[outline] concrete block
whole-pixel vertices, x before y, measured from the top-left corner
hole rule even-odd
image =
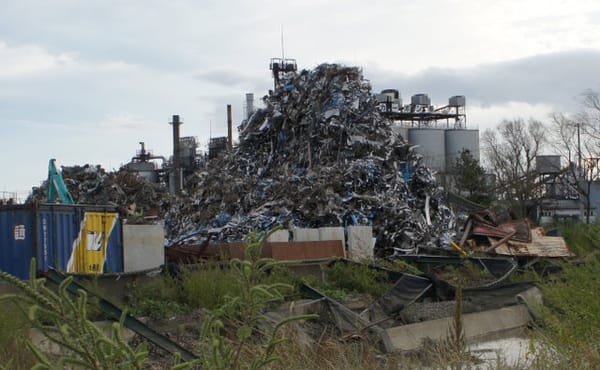
[[[311,228],[299,228],[297,227],[293,229],[293,241],[296,242],[315,241],[319,241],[319,229]]]
[[[143,270],[152,269],[164,264],[165,259],[164,254],[164,230],[163,225],[159,224],[155,225],[129,225],[125,224],[123,228],[124,269],[124,272],[142,271]]]
[[[523,327],[528,324],[530,317],[526,305],[515,305],[498,309],[466,314],[462,316],[465,338],[467,342],[471,342],[500,334],[504,332],[510,332]],[[400,350],[405,351],[411,351],[419,349],[422,344],[423,339],[428,338],[435,340],[440,340],[446,338],[453,323],[453,317],[433,320],[412,324],[394,327],[387,329],[382,336],[386,351],[391,352]]]
[[[374,255],[374,241],[372,229],[372,226],[349,226],[348,231],[348,258],[355,261],[360,261],[366,259],[373,259]]]
[[[269,236],[267,242],[289,242],[290,240],[290,234],[289,230],[285,229],[281,230],[278,230]]]

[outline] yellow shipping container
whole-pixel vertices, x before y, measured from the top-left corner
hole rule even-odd
[[[118,219],[118,213],[98,212],[85,212],[78,236],[73,242],[72,253],[67,265],[67,272],[74,273],[102,273],[106,259],[107,243]]]

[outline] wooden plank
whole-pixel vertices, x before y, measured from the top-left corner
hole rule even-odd
[[[552,237],[544,235],[544,230],[541,226],[532,230],[531,233],[532,241],[529,243],[524,243],[512,241],[509,241],[500,246],[495,249],[495,253],[503,255],[520,256],[558,257],[568,257],[574,255],[569,249],[567,244],[563,237]],[[489,238],[493,241],[494,239]]]

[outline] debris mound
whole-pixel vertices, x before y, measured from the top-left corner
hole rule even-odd
[[[313,70],[287,74],[276,89],[263,99],[266,108],[258,110],[239,127],[239,145],[232,151],[210,161],[207,167],[188,178],[186,191],[166,214],[165,221],[168,237],[175,238],[194,233],[210,233],[217,241],[237,241],[256,227],[268,228],[280,224],[288,228],[360,225],[372,225],[376,239],[376,253],[380,256],[389,256],[396,253],[415,253],[420,246],[448,248],[455,217],[446,204],[443,192],[437,185],[432,173],[421,164],[420,158],[403,139],[391,129],[389,120],[380,115],[376,108],[369,82],[364,79],[359,68],[323,63]]]
[[[119,212],[122,216],[127,217],[129,223],[136,216],[162,216],[162,209],[170,207],[169,201],[171,196],[164,186],[150,183],[146,179],[124,169],[114,172],[107,172],[99,165],[91,165],[87,164],[82,166],[62,166],[62,175],[66,186],[76,204],[89,204],[112,205],[117,207]],[[25,203],[40,202],[46,202],[48,184],[46,179],[39,188],[35,188]]]

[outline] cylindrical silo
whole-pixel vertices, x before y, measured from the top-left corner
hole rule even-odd
[[[391,128],[394,132],[400,135],[404,140],[408,142],[409,138],[408,133],[409,128],[405,126],[398,125],[395,125],[391,126]]]
[[[446,167],[449,171],[455,163],[456,159],[460,157],[461,150],[469,150],[474,159],[480,161],[479,138],[479,130],[463,129],[449,129],[445,131],[445,147]]]
[[[423,161],[424,165],[439,172],[444,172],[446,168],[445,151],[445,138],[444,129],[430,128],[409,128],[408,133],[408,141],[413,145],[418,145],[415,151],[423,156]]]

